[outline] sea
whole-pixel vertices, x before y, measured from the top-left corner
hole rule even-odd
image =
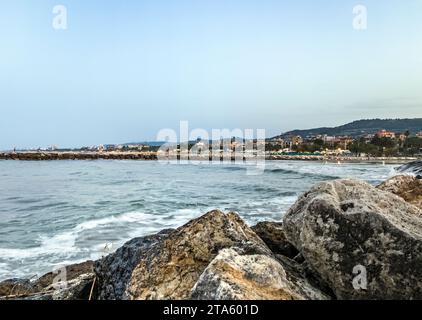
[[[155,233],[166,228],[175,228],[213,209],[236,212],[250,225],[266,220],[281,221],[285,213],[300,195],[319,182],[341,178],[358,178],[375,185],[393,175],[395,165],[360,163],[329,163],[306,161],[267,161],[258,167],[242,163],[188,163],[120,160],[68,161],[4,161],[0,162],[0,281],[11,278],[33,278],[66,265],[92,259],[98,259],[112,252],[127,241],[133,238]]]

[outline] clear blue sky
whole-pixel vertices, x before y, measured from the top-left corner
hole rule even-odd
[[[284,1],[280,0],[152,0],[148,1],[0,0],[0,149],[57,145],[62,147],[153,140],[159,129],[169,127],[177,129],[180,120],[189,120],[191,128],[266,128],[269,135],[292,129],[341,124],[355,119],[379,117],[422,117],[422,0],[321,1],[311,0]],[[353,6],[362,3],[368,7],[368,30],[358,32],[352,28]],[[68,11],[68,29],[60,31],[52,29],[53,5],[64,4]]]

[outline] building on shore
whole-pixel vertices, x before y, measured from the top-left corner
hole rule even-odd
[[[325,144],[329,144],[334,145],[334,144],[336,141],[336,136],[334,136],[324,135],[322,139],[323,140]]]
[[[400,133],[398,137],[401,142],[405,141],[406,140],[408,136],[404,133]]]
[[[297,146],[298,145],[302,144],[304,140],[303,139],[300,135],[296,135],[298,136],[294,136],[291,138],[291,142],[292,144]]]
[[[367,134],[363,136],[364,141],[367,143],[371,142],[376,135],[374,134]]]
[[[393,139],[397,136],[396,135],[394,132],[385,130],[385,129],[378,131],[376,135],[379,137],[377,138],[388,138]]]

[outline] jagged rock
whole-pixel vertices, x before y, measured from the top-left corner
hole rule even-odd
[[[56,287],[50,287],[45,290],[51,289],[54,290],[51,296],[53,300],[88,300],[90,296],[91,288],[92,288],[95,275],[94,273],[89,273],[87,274],[83,274],[79,276],[64,283],[63,284],[59,283],[54,286]]]
[[[421,180],[414,176],[406,175],[400,175],[392,178],[384,182],[377,187],[381,190],[386,191],[393,193],[402,198],[406,201],[417,206],[422,210],[422,180]]]
[[[271,255],[271,252],[261,239],[234,213],[225,214],[219,210],[214,210],[197,219],[191,221],[173,232],[163,241],[152,246],[138,265],[134,270],[127,289],[129,299],[185,299],[189,298],[191,290],[204,270],[221,249],[236,246],[255,252]]]
[[[265,222],[260,222],[251,228],[266,244],[270,248],[272,252],[276,254],[280,254],[293,259],[300,253],[291,243],[287,241],[284,231],[282,223],[276,222],[263,221]]]
[[[95,271],[97,278],[97,299],[104,300],[122,299],[126,298],[124,294],[128,283],[134,269],[145,256],[148,250],[152,245],[156,244],[166,238],[171,229],[161,231],[157,234],[133,239],[127,242],[115,252],[103,258],[95,263]]]
[[[28,295],[23,295],[15,298],[21,300],[88,300],[90,297],[91,288],[92,288],[95,275],[93,272],[88,274],[83,274],[73,279],[67,281],[55,283],[55,284],[48,287],[41,291]]]
[[[40,291],[52,285],[54,281],[60,278],[60,276],[64,277],[68,281],[75,279],[82,275],[87,274],[92,274],[94,270],[94,261],[89,260],[84,262],[67,266],[61,271],[57,269],[57,272],[51,272],[44,275],[37,279],[33,284],[37,291]],[[61,274],[62,271],[65,274]]]
[[[34,293],[36,290],[30,280],[26,279],[20,279],[14,278],[16,279],[10,279],[0,282],[0,297],[9,296],[22,295]]]
[[[287,272],[286,265],[283,265],[273,257],[262,254],[241,254],[238,249],[231,248],[221,250],[218,255],[205,270],[192,290],[191,299],[220,300],[304,300],[311,299],[324,300],[329,298],[319,290],[311,286],[307,280],[299,276],[294,275],[295,272]]]
[[[339,299],[422,299],[422,211],[394,194],[377,189],[366,183],[347,179],[321,183],[314,187],[300,198],[286,214],[284,220],[284,227],[287,239],[297,247],[313,270],[326,282]]]
[[[93,261],[88,261],[83,263],[66,266],[63,270],[61,270],[56,273],[51,272],[46,274],[34,281],[18,279],[8,280],[0,283],[0,297],[7,299],[32,300],[88,300],[95,276],[93,272]]]

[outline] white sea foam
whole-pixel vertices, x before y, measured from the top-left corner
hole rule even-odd
[[[154,233],[164,228],[175,228],[187,222],[191,219],[198,216],[204,212],[198,209],[182,209],[162,215],[147,214],[135,211],[103,218],[85,221],[79,224],[72,229],[57,234],[52,236],[41,236],[41,246],[29,248],[0,248],[0,257],[5,260],[17,260],[33,258],[37,258],[50,255],[57,255],[68,258],[84,252],[92,257],[97,258],[104,254],[105,243],[93,245],[91,248],[81,248],[75,245],[77,238],[83,233],[91,230],[95,230],[105,226],[112,228],[114,225],[119,224],[126,226],[128,233],[128,238],[123,238],[112,244],[113,252],[120,245],[131,238],[145,235],[150,233]]]
[[[144,221],[144,225],[134,229],[129,232],[130,238],[138,237],[143,235],[152,234],[157,232],[163,229],[170,228],[176,228],[181,226],[186,223],[190,220],[200,216],[200,215],[205,213],[214,209],[210,207],[203,209],[181,209],[170,212],[163,215],[150,215],[148,220]],[[158,228],[153,226],[157,226],[161,226]]]
[[[90,249],[78,248],[75,243],[79,235],[84,232],[89,230],[93,230],[101,226],[110,226],[114,224],[125,223],[131,223],[147,219],[150,215],[140,212],[130,212],[119,215],[86,221],[79,224],[70,230],[62,232],[52,236],[40,236],[41,245],[36,247],[28,248],[0,248],[0,257],[4,259],[11,260],[31,258],[52,254],[58,254],[65,257],[67,253],[74,255],[82,251],[86,251]]]

